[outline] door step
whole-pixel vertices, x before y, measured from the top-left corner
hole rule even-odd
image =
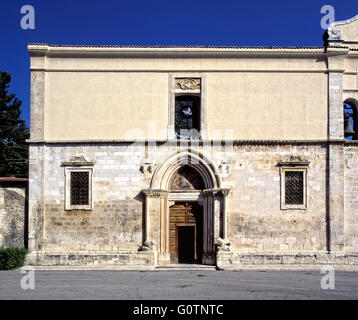
[[[168,264],[170,265],[160,266],[156,266],[155,270],[210,270],[214,271],[216,270],[216,266],[209,265],[193,264]]]

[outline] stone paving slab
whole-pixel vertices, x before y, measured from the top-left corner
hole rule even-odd
[[[244,270],[257,270],[262,271],[260,270],[273,271],[289,271],[322,270],[320,269],[327,266],[331,266],[337,271],[347,271],[358,272],[358,265],[338,265],[330,264],[300,265],[282,265],[277,264],[273,265],[238,265],[231,267],[226,267],[223,269],[227,271]]]
[[[122,271],[104,270],[100,271],[68,270],[48,271],[42,270],[35,271],[34,279],[35,289],[22,290],[21,283],[25,275],[18,270],[11,271],[0,271],[0,300],[22,299],[27,300],[58,299],[71,300],[75,299],[106,300],[118,299],[131,300],[207,300],[224,300],[299,299],[321,299],[328,300],[345,299],[358,300],[358,272],[349,272],[335,271],[335,289],[322,289],[321,284],[323,275],[320,270],[308,271],[285,271],[247,270],[225,271],[193,270],[163,270],[154,272],[146,271]]]
[[[215,271],[218,269],[214,266],[204,265],[176,264],[156,267],[152,266],[118,265],[113,265],[99,264],[97,265],[71,266],[32,266],[34,270],[51,271],[78,271],[82,270],[95,271],[111,270],[116,271],[167,271],[173,270],[178,271],[204,270]],[[320,271],[322,267],[328,266],[328,265],[280,265],[274,264],[276,265],[236,265],[232,267],[226,267],[222,270],[231,271],[251,270],[282,271],[295,271],[316,270]],[[333,266],[336,271],[349,271],[358,272],[358,265],[329,265],[329,266]]]

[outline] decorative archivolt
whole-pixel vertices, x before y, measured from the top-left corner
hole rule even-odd
[[[200,153],[196,151],[188,149],[188,150],[183,151],[176,153],[167,159],[164,163],[157,167],[152,177],[150,188],[153,189],[169,190],[171,179],[174,173],[181,167],[185,165],[192,166],[196,170],[203,180],[203,182],[205,189],[220,188],[221,186],[221,181],[217,171],[214,167],[211,162],[207,157]]]

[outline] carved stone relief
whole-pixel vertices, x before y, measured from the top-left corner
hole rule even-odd
[[[226,177],[231,173],[232,163],[232,161],[230,160],[220,160],[218,163],[218,169],[221,176]]]
[[[195,90],[199,89],[200,91],[200,79],[190,78],[179,78],[175,80],[175,89],[184,90]]]
[[[148,177],[152,175],[156,167],[156,163],[153,161],[148,160],[144,160],[141,165],[140,170],[146,177]]]

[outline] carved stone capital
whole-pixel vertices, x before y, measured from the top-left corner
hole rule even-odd
[[[203,195],[206,199],[207,198],[213,197],[219,194],[220,189],[204,189],[203,191]]]
[[[228,196],[231,190],[230,188],[221,188],[220,191],[223,196]]]
[[[167,190],[157,189],[145,189],[141,191],[143,192],[143,194],[148,197],[157,197],[164,198],[168,197],[169,193],[171,193]]]
[[[226,196],[230,193],[231,189],[229,188],[222,188],[218,189],[204,189],[203,192],[203,196],[207,198],[218,196]]]

